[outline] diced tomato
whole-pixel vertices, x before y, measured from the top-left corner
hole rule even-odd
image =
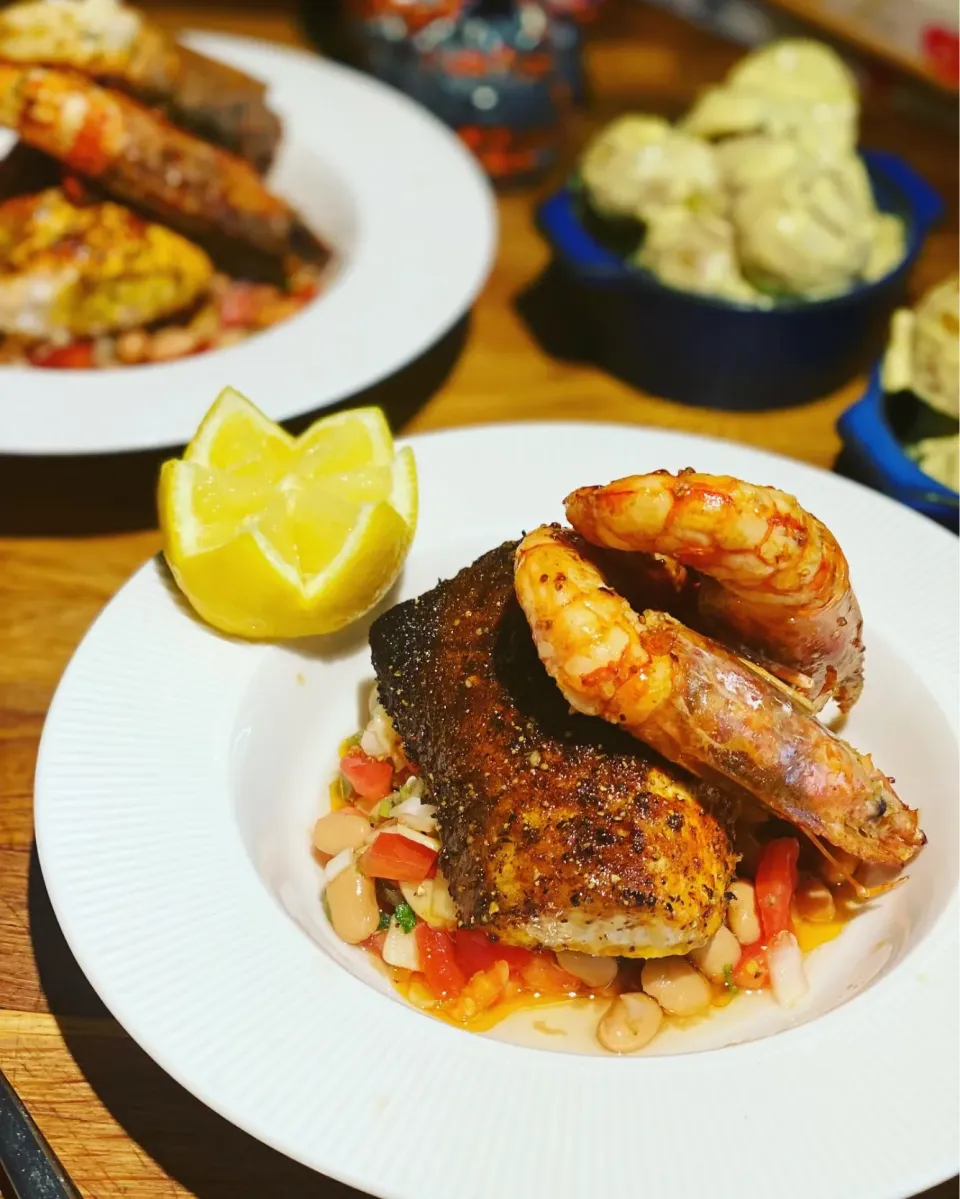
[[[430,988],[439,999],[446,999],[458,996],[466,985],[467,981],[455,958],[453,938],[448,931],[433,928],[421,921],[417,923],[415,933],[421,967]]]
[[[567,995],[577,990],[578,980],[559,966],[552,954],[533,954],[530,961],[522,970],[522,977],[525,984],[530,990],[543,994]]]
[[[518,974],[529,964],[533,957],[532,951],[526,949],[503,945],[492,940],[480,930],[471,930],[461,929],[456,932],[454,938],[456,958],[465,976],[470,979],[476,972],[489,970],[497,961],[506,961],[511,973]]]
[[[479,971],[470,979],[454,1003],[448,1006],[447,1014],[454,1019],[466,1023],[483,1011],[498,1003],[504,995],[510,977],[509,968],[504,960],[500,960],[488,969]]]
[[[369,877],[404,882],[419,882],[425,879],[437,860],[437,851],[401,834],[384,832],[380,834],[359,860],[359,870]]]
[[[382,799],[392,791],[393,767],[389,761],[382,761],[366,754],[359,746],[354,746],[340,761],[340,771],[348,780],[356,793],[363,798],[374,800]]]
[[[59,347],[46,347],[36,350],[31,356],[31,362],[37,366],[53,369],[88,369],[94,366],[93,343],[88,341],[78,341]]]
[[[319,283],[311,283],[296,288],[293,293],[293,297],[298,301],[304,304],[308,303],[319,295],[320,289]]]
[[[761,943],[757,942],[753,945],[744,947],[739,960],[732,973],[732,982],[739,988],[745,990],[755,990],[770,987],[770,978],[765,949]]]
[[[263,307],[268,290],[258,285],[239,282],[233,284],[224,292],[220,302],[220,318],[222,325],[226,328],[248,327],[256,323]]]
[[[755,893],[765,941],[769,942],[777,933],[790,929],[790,909],[792,897],[798,882],[799,841],[789,837],[772,840],[764,846],[757,867],[755,879]]]

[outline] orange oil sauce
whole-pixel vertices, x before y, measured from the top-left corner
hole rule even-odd
[[[622,988],[615,986],[592,990],[585,988],[564,994],[552,994],[535,992],[508,985],[507,995],[468,1020],[456,1019],[434,996],[427,986],[423,975],[387,968],[387,973],[396,990],[412,1005],[453,1026],[473,1032],[486,1032],[514,1013],[536,1009],[547,1009],[574,1003],[580,1005],[594,1003],[607,1005]]]
[[[792,924],[801,951],[805,954],[822,945],[834,940],[843,930],[846,925],[857,916],[862,906],[855,896],[853,888],[845,882],[831,887],[835,904],[835,918],[827,922],[814,922],[801,919],[794,908],[792,912]]]

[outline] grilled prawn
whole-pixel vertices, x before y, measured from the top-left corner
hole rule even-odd
[[[141,209],[188,236],[197,238],[221,251],[255,252],[277,262],[291,257],[313,263],[323,263],[330,252],[304,225],[298,215],[282,200],[270,193],[250,164],[166,123],[161,117],[127,97],[99,87],[78,75],[56,70],[0,65],[0,123],[14,129],[26,144],[39,149],[118,198]]]
[[[0,332],[43,341],[95,336],[148,324],[191,305],[207,288],[213,276],[212,262],[203,251],[172,231],[146,222],[119,205],[109,202],[77,207],[56,187],[34,195],[17,197],[0,204]]]
[[[610,585],[587,541],[560,526],[543,526],[524,537],[515,555],[515,590],[532,631],[540,658],[569,703],[579,712],[603,718],[639,738],[666,758],[705,780],[735,783],[783,818],[866,861],[892,865],[906,862],[925,841],[914,811],[905,806],[870,758],[833,735],[787,693],[717,642],[691,630],[667,614],[651,610],[638,613]]]
[[[675,475],[665,471],[627,477],[604,486],[578,488],[565,501],[567,519],[584,538],[598,546],[666,555],[696,572],[699,582],[696,605],[705,630],[729,642],[731,633],[748,655],[821,707],[833,695],[843,710],[849,710],[861,693],[863,673],[862,617],[850,581],[847,560],[831,532],[792,497],[773,488],[756,486],[728,476],[714,476],[687,470]]]
[[[0,60],[17,65],[68,68],[123,91],[152,106],[160,108],[170,120],[250,161],[262,173],[269,169],[281,136],[280,121],[264,102],[265,85],[243,73],[184,48],[134,9],[113,0],[23,0],[0,10]]]

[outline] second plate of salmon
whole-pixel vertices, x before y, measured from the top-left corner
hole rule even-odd
[[[181,445],[190,438],[212,395],[227,381],[257,396],[267,414],[278,420],[317,410],[356,394],[426,351],[465,313],[488,275],[495,244],[496,213],[487,181],[457,138],[421,107],[367,76],[298,50],[219,35],[194,35],[177,46],[132,8],[92,4],[42,5],[23,0],[0,15],[0,58],[14,59],[0,68],[0,253],[0,453],[91,454]],[[21,21],[60,20],[70,25],[45,40],[17,34]],[[107,14],[113,23],[108,58],[89,54]]]

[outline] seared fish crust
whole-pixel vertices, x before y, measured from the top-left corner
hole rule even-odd
[[[599,720],[573,714],[538,659],[529,629],[513,593],[513,543],[506,543],[423,596],[392,608],[371,626],[370,641],[380,696],[411,758],[418,763],[437,811],[443,845],[440,859],[464,927],[482,927],[507,944],[574,949],[593,954],[647,957],[684,953],[711,938],[725,915],[725,894],[736,863],[728,832],[732,804],[726,795],[664,762],[640,743]]]

